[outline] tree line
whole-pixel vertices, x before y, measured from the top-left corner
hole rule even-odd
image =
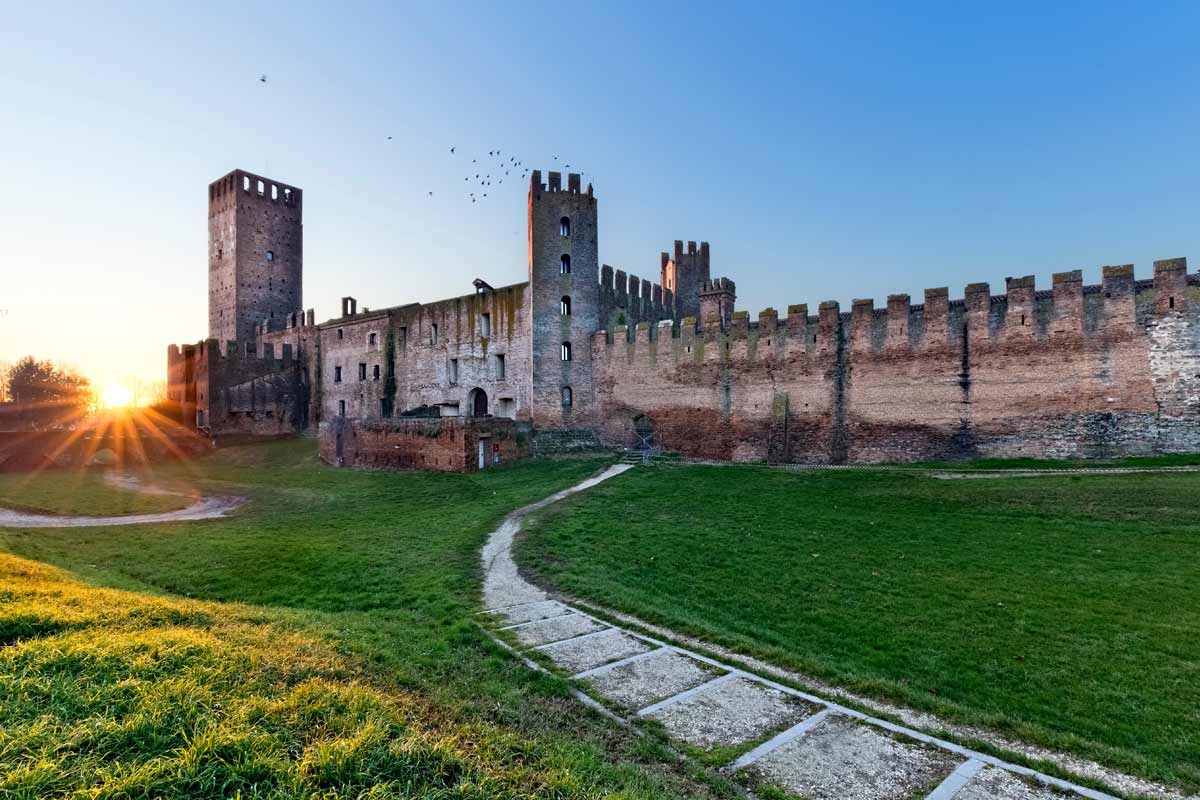
[[[71,426],[79,423],[96,411],[98,402],[97,395],[90,381],[75,369],[58,365],[49,360],[39,360],[31,356],[27,356],[10,365],[0,365],[0,426],[12,429],[46,429]]]

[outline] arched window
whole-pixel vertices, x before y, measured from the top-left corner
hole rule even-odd
[[[561,392],[563,408],[570,408],[573,404],[573,393],[571,387],[567,386],[563,386]]]
[[[563,254],[560,259],[560,274],[571,274],[571,260],[569,255]]]
[[[568,217],[565,216],[560,219],[560,235],[563,237],[568,237],[571,235],[570,226],[570,221]]]
[[[571,298],[568,296],[562,296],[560,303],[560,314],[563,316],[567,316],[571,315]]]
[[[563,342],[561,346],[561,360],[564,362],[568,362],[572,360],[572,347],[570,342]]]
[[[274,260],[274,254],[272,250],[266,250],[266,261],[271,264]]]

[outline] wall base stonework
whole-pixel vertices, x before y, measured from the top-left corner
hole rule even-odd
[[[444,417],[361,420],[338,418],[320,423],[319,447],[321,459],[332,465],[379,469],[416,469],[459,472],[469,472],[523,459],[529,455],[530,427],[528,423],[501,418]]]

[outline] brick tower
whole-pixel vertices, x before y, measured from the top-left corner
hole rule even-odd
[[[302,310],[302,194],[300,189],[240,170],[236,170],[209,185],[209,337],[222,342],[232,340],[253,340],[256,327],[264,322],[273,327],[282,327],[288,317]]]
[[[559,172],[548,172],[548,184],[543,185],[540,170],[533,170],[528,198],[528,252],[531,301],[532,381],[532,418],[540,427],[565,428],[590,425],[593,402],[591,337],[600,328],[597,208],[591,185],[581,192],[579,174],[570,174],[564,190]]]
[[[698,249],[695,241],[688,241],[686,252],[682,240],[675,240],[673,255],[665,252],[661,253],[661,285],[664,290],[669,290],[674,294],[676,313],[679,317],[691,316],[695,317],[700,315],[700,292],[710,278],[710,248],[708,242],[701,242]]]

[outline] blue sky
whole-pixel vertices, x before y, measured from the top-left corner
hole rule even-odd
[[[618,268],[656,280],[659,253],[678,238],[711,241],[715,272],[737,281],[741,309],[875,297],[947,285],[956,297],[969,282],[1032,274],[1048,289],[1051,272],[1081,267],[1094,283],[1103,264],[1132,263],[1148,278],[1153,259],[1200,254],[1198,64],[1192,46],[1200,32],[1200,3],[792,4],[738,9],[729,4],[454,4],[446,11],[426,6],[285,3],[272,4],[9,5],[0,34],[0,143],[5,175],[0,200],[0,361],[30,353],[73,363],[100,381],[162,377],[167,343],[200,340],[206,333],[206,185],[237,166],[305,189],[305,305],[331,317],[344,293],[372,308],[469,292],[476,275],[497,285],[525,279],[524,184],[507,181],[474,206],[465,198],[470,157],[498,148],[544,170],[566,162],[587,172],[599,198],[601,259]]]

